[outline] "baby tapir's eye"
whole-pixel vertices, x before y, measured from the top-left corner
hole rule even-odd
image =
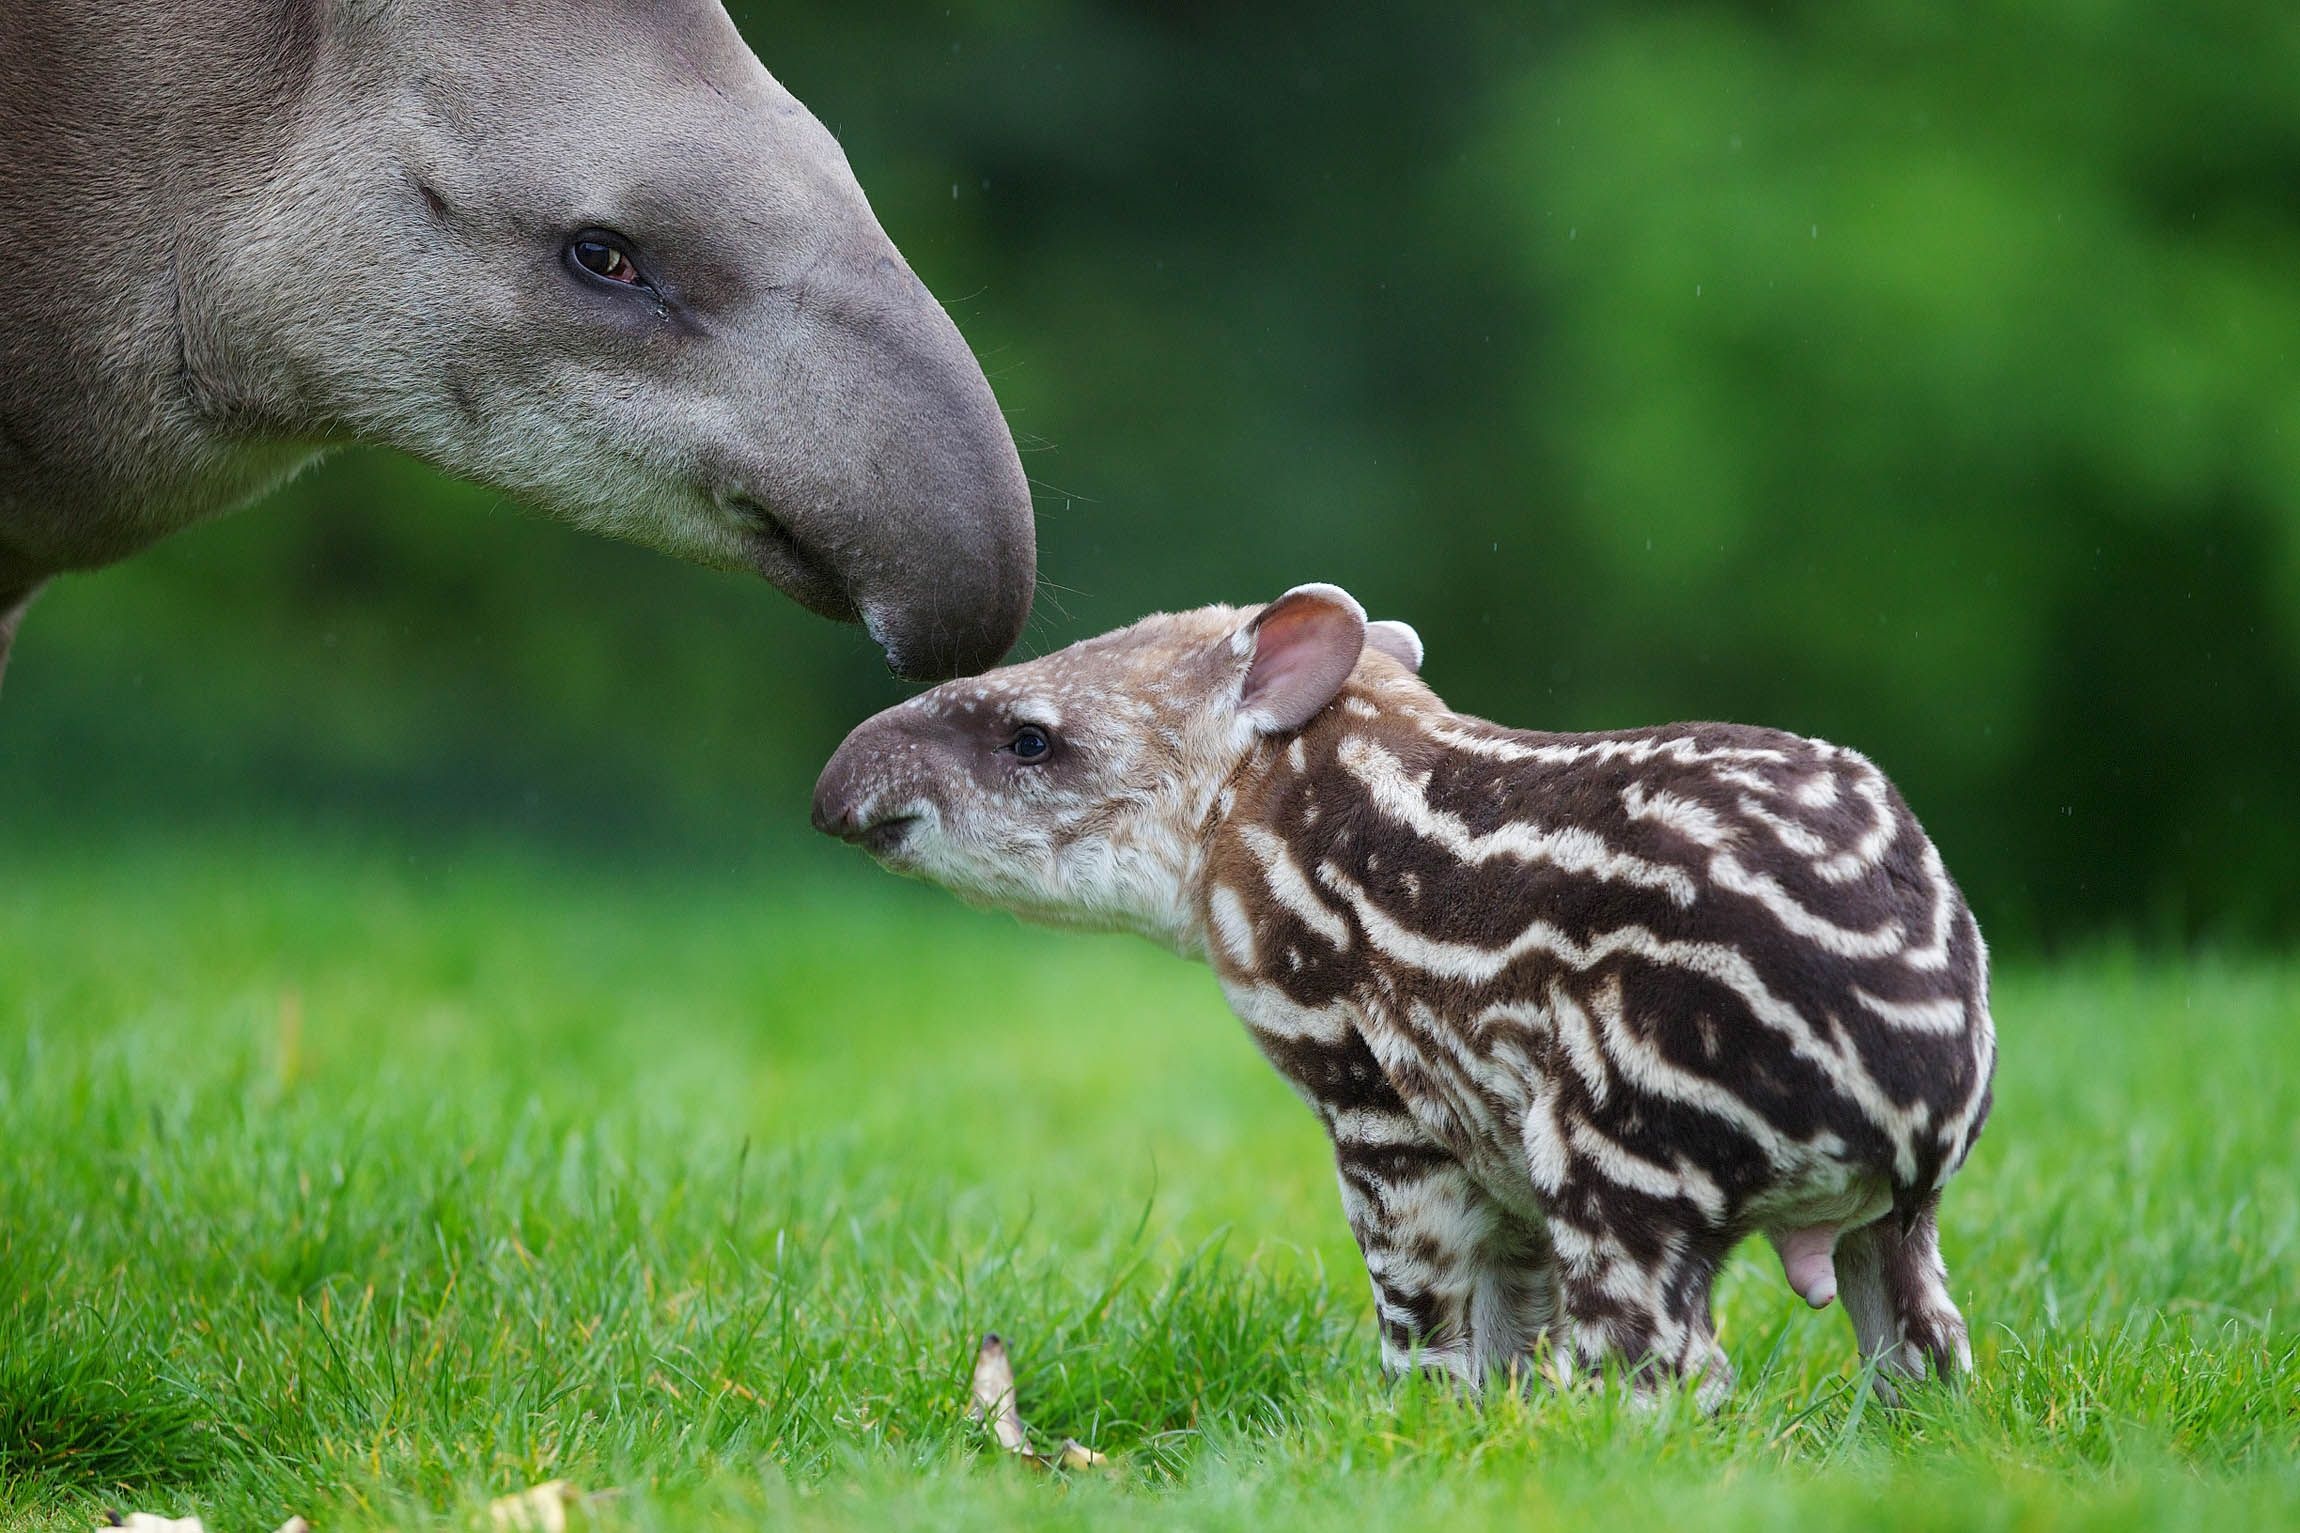
[[[1047,732],[1037,726],[1024,725],[1017,730],[1013,739],[1008,747],[1019,761],[1028,763],[1042,760],[1051,752],[1052,742]]]

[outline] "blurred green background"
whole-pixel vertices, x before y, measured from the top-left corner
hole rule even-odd
[[[979,0],[972,4],[736,5],[759,54],[841,137],[888,230],[966,329],[1001,395],[1037,487],[1045,585],[1026,647],[1044,650],[1159,607],[1264,598],[1301,579],[1334,579],[1425,634],[1431,681],[1457,706],[1517,724],[1572,729],[1708,716],[1779,724],[1860,746],[1902,782],[2002,950],[2129,937],[2274,942],[2300,931],[2300,8],[2088,0],[1934,7],[1897,4],[1298,6]],[[739,865],[796,844],[814,771],[848,724],[899,695],[859,633],[810,620],[767,589],[576,535],[400,460],[354,452],[257,509],[50,592],[25,626],[0,707],[5,836],[76,838],[228,823],[419,842],[499,837],[593,858]]]

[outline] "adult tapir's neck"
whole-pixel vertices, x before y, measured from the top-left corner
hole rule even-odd
[[[37,285],[40,299],[0,308],[0,349],[14,384],[0,395],[0,501],[19,500],[0,526],[15,562],[54,569],[107,561],[173,529],[186,510],[179,502],[241,499],[308,451],[232,445],[202,413],[197,372],[185,345],[187,262],[215,259],[225,207],[260,183],[299,121],[320,50],[319,0],[5,0],[0,16],[0,227],[6,227],[15,281]]]

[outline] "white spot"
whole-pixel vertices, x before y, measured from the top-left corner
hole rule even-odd
[[[1795,791],[1795,798],[1802,805],[1813,808],[1824,808],[1834,804],[1839,796],[1839,786],[1835,773],[1824,771],[1816,774],[1801,784]]]

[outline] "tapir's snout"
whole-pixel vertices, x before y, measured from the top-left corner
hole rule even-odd
[[[816,262],[800,288],[796,343],[783,355],[763,460],[738,495],[760,502],[771,515],[755,553],[761,572],[813,611],[865,624],[898,676],[937,681],[987,669],[1013,645],[1027,620],[1035,587],[1035,538],[1029,489],[1011,434],[981,368],[948,315],[874,227],[860,233],[850,250]]]
[[[816,830],[858,845],[882,859],[898,849],[909,831],[925,814],[925,805],[896,779],[898,766],[916,758],[915,742],[905,737],[905,712],[898,708],[868,719],[849,734],[819,776],[812,799],[811,818]]]
[[[860,794],[854,738],[851,734],[826,765],[815,786],[811,808],[811,821],[817,831],[844,840],[853,840],[865,828]]]
[[[954,326],[951,339],[958,349],[950,370],[972,375],[950,378],[936,404],[914,416],[917,434],[888,448],[875,463],[872,478],[890,484],[890,503],[849,584],[853,603],[895,674],[915,681],[938,681],[987,669],[999,661],[1018,639],[1030,613],[1036,582],[1036,545],[1029,490],[1010,435],[971,354],[958,342]]]

